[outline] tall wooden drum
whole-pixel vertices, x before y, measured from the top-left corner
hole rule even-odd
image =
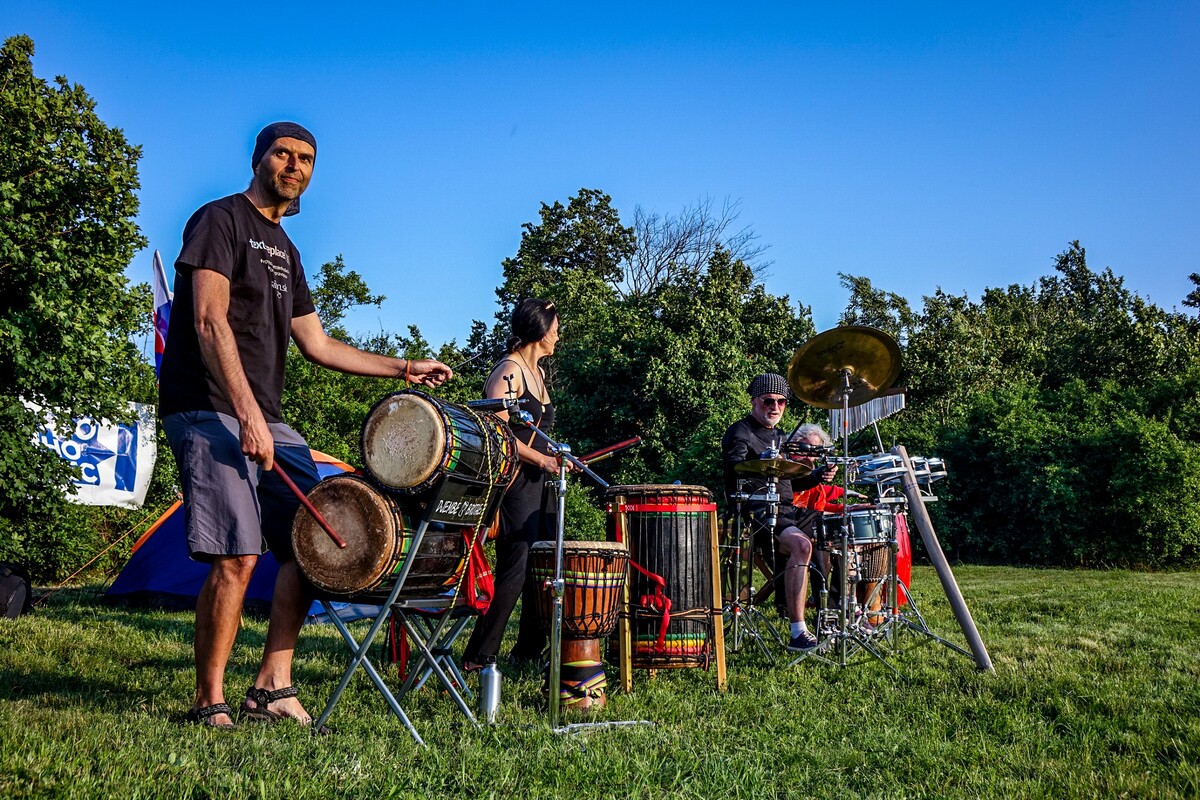
[[[716,566],[716,508],[710,491],[706,487],[678,485],[610,486],[605,493],[608,539],[623,542],[630,550],[631,568],[622,616],[623,629],[618,643],[622,654],[622,679],[626,689],[632,688],[627,669],[706,667],[716,661],[719,687],[725,687],[723,633],[720,606],[720,581]]]

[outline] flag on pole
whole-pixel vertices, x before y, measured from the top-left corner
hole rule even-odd
[[[157,248],[153,255],[153,316],[155,336],[155,360],[156,378],[159,373],[167,335],[171,307],[173,296],[168,287],[164,268]]]

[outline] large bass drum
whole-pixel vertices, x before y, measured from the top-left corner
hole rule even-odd
[[[419,495],[433,487],[442,477],[450,474],[503,489],[513,480],[517,466],[516,443],[508,425],[493,414],[477,412],[466,407],[447,402],[415,390],[406,390],[384,397],[372,408],[364,422],[361,436],[363,458],[367,471],[381,485],[405,495]]]
[[[298,567],[303,575],[318,589],[328,594],[382,601],[393,588],[395,577],[411,547],[414,529],[413,518],[395,498],[379,490],[364,479],[351,475],[338,475],[319,482],[308,495],[308,499],[347,544],[345,549],[339,548],[305,508],[298,509],[293,525],[292,541]],[[463,531],[429,524],[399,597],[435,597],[452,587],[461,573],[467,553]]]
[[[637,668],[666,668],[707,666],[714,655],[714,625],[720,624],[719,599],[714,594],[712,563],[714,505],[711,492],[706,487],[678,485],[610,486],[605,492],[609,539],[624,542],[630,551],[631,567],[629,581],[630,607],[627,611],[632,624],[632,667]]]

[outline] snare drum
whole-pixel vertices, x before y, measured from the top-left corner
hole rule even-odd
[[[849,531],[850,537],[854,543],[861,544],[880,542],[886,542],[893,538],[895,527],[892,511],[884,509],[868,509],[848,512]]]
[[[497,487],[507,487],[516,473],[517,463],[516,441],[506,423],[490,413],[478,413],[466,407],[447,402],[415,390],[406,390],[385,397],[372,408],[364,422],[361,437],[363,458],[367,471],[381,485],[405,495],[419,495],[432,488],[443,476],[452,475]]]
[[[393,497],[379,490],[364,479],[351,475],[338,475],[318,482],[307,498],[348,545],[345,549],[338,548],[324,530],[304,508],[299,509],[293,522],[292,539],[297,565],[304,576],[317,588],[333,595],[385,599],[394,584],[392,580],[410,549],[414,530],[410,515]],[[467,555],[464,535],[461,530],[429,525],[399,597],[436,597],[454,584],[460,574]]]

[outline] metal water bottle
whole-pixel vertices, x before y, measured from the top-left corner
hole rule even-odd
[[[494,724],[501,697],[501,674],[497,666],[496,657],[492,656],[487,658],[480,674],[480,690],[479,713],[485,723]]]

